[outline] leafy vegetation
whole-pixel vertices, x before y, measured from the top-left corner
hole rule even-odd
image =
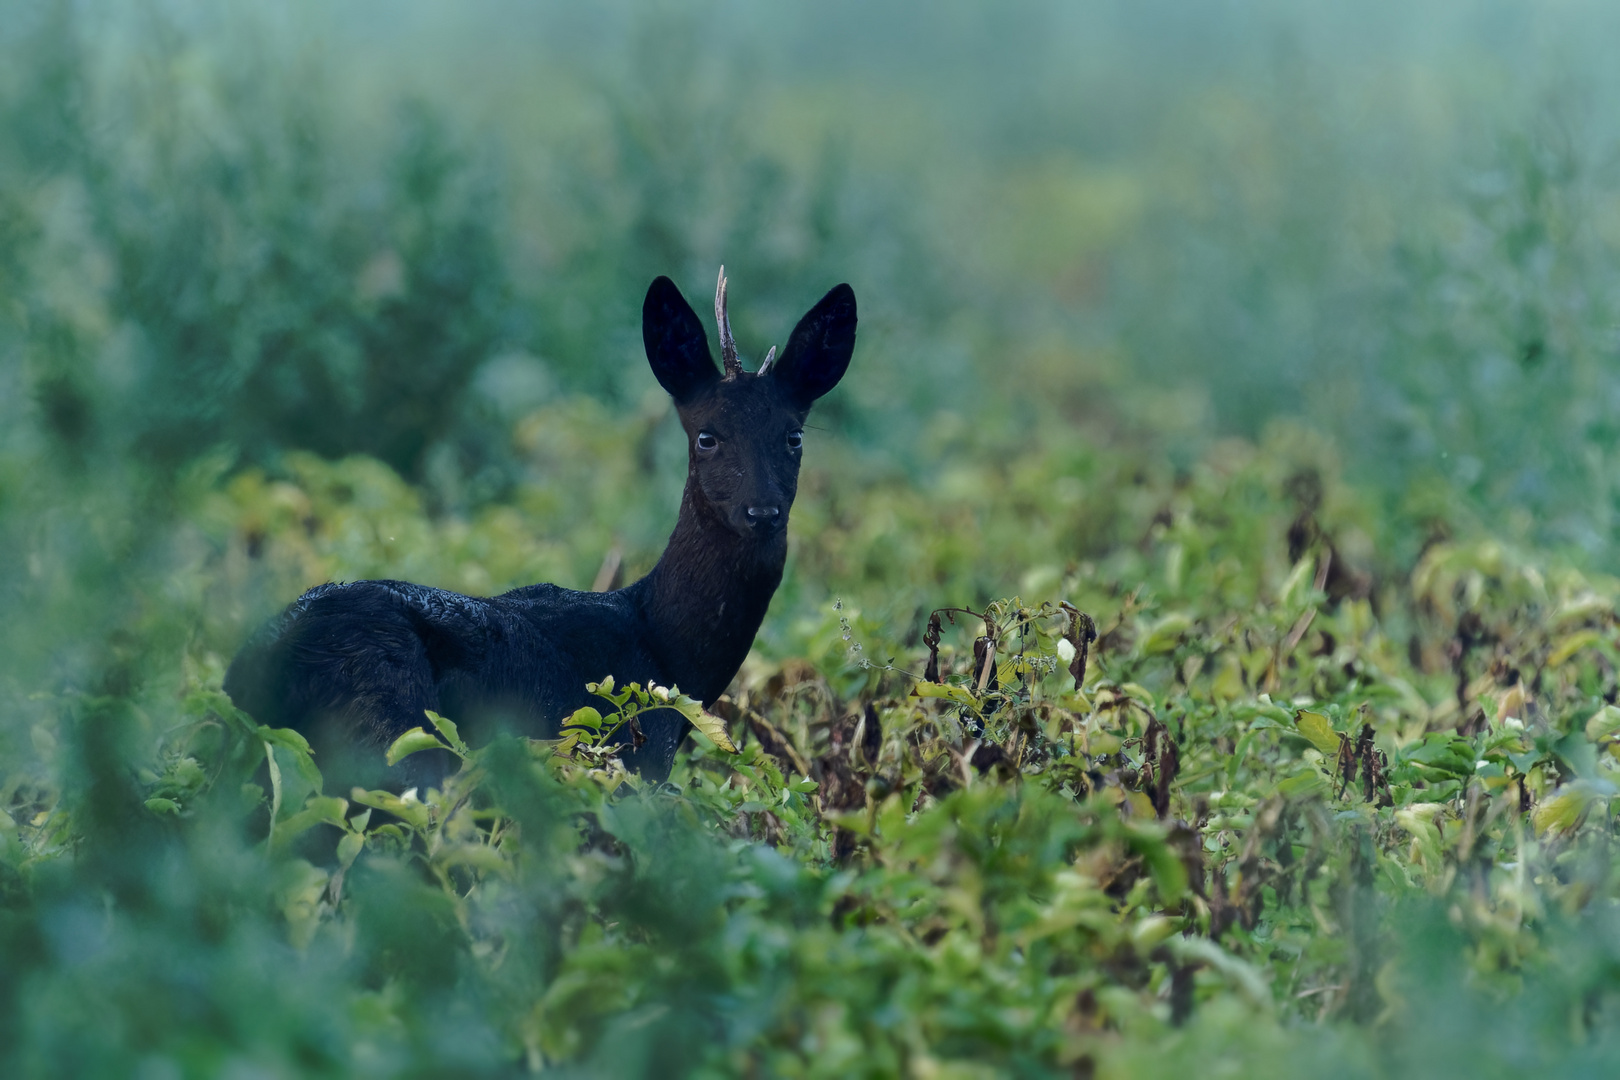
[[[405,5],[394,37],[320,13],[9,3],[0,26],[0,1024],[5,1075],[620,1075],[981,1076],[1604,1074],[1620,1059],[1620,881],[1615,866],[1620,696],[1614,549],[1614,206],[1606,111],[1541,93],[1537,64],[1554,64],[1606,102],[1611,12],[1575,4],[1538,17],[1460,5],[1443,50],[1395,8],[1354,17],[1265,3],[1208,15],[1141,4],[1131,16],[1032,3],[1011,20],[944,3],[930,23],[877,3],[852,24],[788,6],[471,13],[452,25]],[[639,355],[635,306],[652,273],[705,282],[727,261],[743,347],[761,346],[831,281],[855,282],[864,320],[852,374],[810,430],[784,586],[732,692],[706,713],[670,688],[604,686],[558,740],[465,745],[453,717],[428,715],[391,755],[447,744],[463,764],[440,791],[332,791],[302,739],[237,712],[218,690],[225,663],[256,624],[312,583],[390,576],[484,594],[543,579],[582,588],[649,569],[675,515],[685,449]],[[698,725],[664,786],[625,773],[607,740],[641,710],[675,705]]]
[[[603,746],[608,709],[660,707],[662,692],[603,686],[604,710],[579,716],[561,740],[465,747],[450,719],[430,715],[394,754],[448,742],[465,762],[441,792],[328,792],[301,738],[256,726],[216,690],[222,657],[191,650],[180,696],[68,695],[34,736],[38,763],[7,780],[9,1035],[21,1066],[119,1070],[145,1058],[200,1072],[243,1058],[282,1071],[392,1074],[563,1066],[608,1073],[663,1071],[836,1075],[974,1070],[1129,1075],[1213,1057],[1243,1071],[1293,1071],[1312,1058],[1352,1076],[1417,1070],[1433,1059],[1605,1061],[1611,1053],[1613,780],[1620,735],[1613,628],[1620,583],[1526,558],[1492,542],[1432,545],[1409,575],[1383,579],[1350,560],[1357,507],[1329,475],[1278,469],[1290,451],[1232,447],[1179,483],[1144,484],[1130,543],[1036,585],[1074,606],[1013,601],[880,623],[837,601],[795,630],[784,660],[755,659],[714,713],[742,750],[733,756],[694,734],[668,785],[643,785]],[[352,536],[402,535],[446,569],[465,562],[420,511],[390,506],[388,473],[361,460],[330,466],[308,461],[304,486],[238,483],[192,515],[230,530],[231,543],[192,572],[223,576],[252,535],[262,561],[321,558],[337,577],[370,557]],[[841,498],[949,521],[965,511],[950,495],[873,487]],[[799,537],[800,565],[849,557],[850,538],[835,525]],[[1016,465],[1038,487],[1073,469],[1055,453]],[[965,589],[972,573],[931,555],[946,582]],[[84,1029],[63,1019],[72,1012],[118,1019]]]

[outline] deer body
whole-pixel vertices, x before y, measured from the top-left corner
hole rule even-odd
[[[729,334],[723,276],[716,303],[726,372],[715,368],[701,323],[667,277],[654,281],[643,309],[643,336],[652,370],[675,401],[689,444],[689,472],[677,523],[662,558],[647,576],[620,590],[590,594],[541,583],[484,599],[392,580],[329,584],[309,590],[249,641],[226,673],[225,690],[261,723],[298,730],[311,740],[324,771],[358,781],[406,786],[436,782],[448,764],[447,755],[417,754],[384,773],[381,753],[399,734],[424,724],[428,708],[479,731],[497,726],[549,738],[574,709],[601,702],[585,692],[587,681],[672,685],[709,705],[723,693],[745,658],[782,576],[786,553],[786,521],[796,490],[803,422],[812,403],[840,380],[852,354],[856,320],[854,295],[846,284],[835,288],[800,321],[779,361],[751,374],[742,370]],[[624,749],[625,764],[658,781],[667,777],[688,722],[671,709],[643,715],[644,743]]]

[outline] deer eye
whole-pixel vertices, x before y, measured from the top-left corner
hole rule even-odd
[[[788,432],[787,443],[789,449],[794,450],[799,450],[802,446],[802,431],[798,430]]]
[[[696,445],[699,450],[706,451],[711,451],[717,448],[718,440],[712,433],[705,431],[700,431],[697,436],[696,441]]]

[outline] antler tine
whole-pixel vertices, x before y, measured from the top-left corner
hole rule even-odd
[[[776,354],[776,346],[772,344],[763,362],[758,370],[757,374],[762,375],[769,373],[774,362]]]
[[[722,264],[718,280],[715,304],[715,310],[720,338],[722,357],[726,379],[732,379],[741,374],[743,370],[738,356],[738,352],[729,321],[727,306],[727,281]]]

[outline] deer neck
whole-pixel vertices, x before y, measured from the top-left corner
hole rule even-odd
[[[659,562],[640,584],[652,650],[673,682],[684,692],[709,704],[722,694],[747,655],[782,576],[786,553],[785,526],[762,538],[741,536],[727,527],[704,498],[694,479],[688,479],[677,525]]]

